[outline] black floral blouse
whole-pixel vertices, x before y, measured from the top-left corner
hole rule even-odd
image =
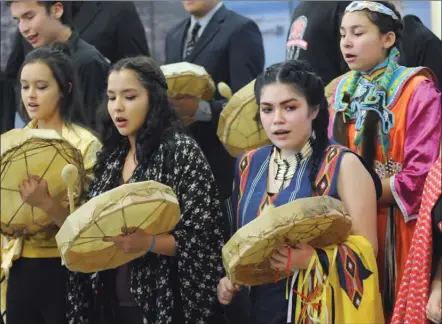
[[[216,323],[220,317],[220,308],[216,296],[216,287],[224,272],[221,259],[223,219],[217,190],[209,164],[194,140],[186,135],[175,133],[170,140],[162,143],[153,155],[147,167],[138,166],[130,180],[135,181],[153,180],[170,186],[176,194],[181,208],[181,219],[173,233],[176,240],[176,257],[169,257],[150,253],[129,263],[131,271],[130,288],[138,305],[142,308],[144,315],[144,323],[155,324],[174,323],[179,324]],[[71,273],[68,283],[68,311],[67,316],[70,324],[93,324],[90,318],[96,308],[94,295],[96,278],[101,276]],[[104,173],[96,175],[89,190],[90,199],[118,185],[129,146],[126,142],[118,146],[111,155]]]

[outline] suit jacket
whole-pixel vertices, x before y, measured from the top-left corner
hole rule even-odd
[[[82,92],[83,98],[84,109],[91,126],[96,130],[95,120],[97,111],[102,99],[103,94],[106,90],[107,76],[109,69],[109,64],[102,55],[95,47],[81,39],[77,31],[74,30],[69,40],[72,50],[71,57],[78,76],[79,87]]]
[[[349,71],[348,67],[341,53],[340,46],[340,20],[344,13],[346,6],[352,2],[349,1],[301,1],[293,12],[291,26],[288,33],[287,42],[286,59],[306,60],[311,65],[316,74],[320,76],[326,85],[335,78]]]
[[[73,5],[73,25],[78,31],[82,39],[93,45],[108,59],[113,63],[125,57],[141,55],[150,56],[149,49],[144,28],[139,15],[133,2],[115,1],[75,1]]]
[[[401,55],[399,63],[408,67],[423,66],[430,68],[437,76],[439,85],[439,89],[442,89],[442,42],[432,31],[427,28],[417,16],[411,15],[407,15],[403,17],[404,27],[400,44],[400,49]]]
[[[198,40],[197,39],[193,52],[184,60],[204,67],[211,76],[216,84],[222,81],[228,84],[234,93],[240,89],[258,76],[264,69],[264,51],[262,35],[255,22],[232,11],[222,6],[214,15]],[[220,95],[216,93],[215,100],[211,102],[212,118],[211,122],[195,122],[191,125],[189,130],[202,149],[210,164],[221,193],[222,197],[226,198],[230,196],[232,190],[235,159],[229,155],[219,140],[216,134],[220,113],[226,101],[222,99]],[[171,29],[166,36],[166,64],[182,62],[185,41],[190,23],[190,18],[187,18]]]

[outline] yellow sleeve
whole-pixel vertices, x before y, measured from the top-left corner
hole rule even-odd
[[[93,167],[95,166],[97,159],[97,155],[99,151],[100,151],[102,146],[100,142],[98,140],[94,140],[90,142],[90,143],[83,154],[84,166],[86,174],[86,176],[90,179],[92,179],[93,173]]]

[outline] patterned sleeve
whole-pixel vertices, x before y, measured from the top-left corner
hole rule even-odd
[[[432,81],[425,80],[416,89],[408,105],[406,132],[404,144],[404,162],[402,171],[390,178],[390,184],[394,198],[402,213],[407,221],[417,216],[421,200],[425,180],[429,170],[438,157],[440,145],[441,131],[441,95]]]
[[[219,306],[216,297],[216,287],[224,272],[221,260],[221,251],[223,244],[223,220],[218,192],[213,176],[208,163],[201,150],[192,139],[184,138],[178,145],[175,155],[174,177],[175,189],[181,209],[181,220],[173,234],[176,240],[176,254],[178,265],[178,271],[183,309],[186,323],[208,323],[212,321]]]

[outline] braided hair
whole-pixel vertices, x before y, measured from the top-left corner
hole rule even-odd
[[[150,157],[155,151],[166,137],[176,132],[179,128],[176,115],[169,101],[167,94],[168,87],[165,77],[160,68],[152,58],[143,56],[122,59],[114,64],[109,71],[109,75],[113,72],[127,69],[135,72],[140,82],[147,91],[149,95],[148,110],[146,118],[138,132],[136,140],[136,158],[139,164],[144,164],[148,163]],[[116,147],[127,147],[129,144],[127,137],[121,135],[115,127],[107,109],[107,95],[99,108],[98,117],[99,133],[103,146],[102,152],[98,154],[98,158],[95,168],[95,174],[99,174],[104,167],[109,156],[115,151]]]
[[[327,99],[326,100],[324,85],[321,78],[314,73],[312,68],[305,62],[296,60],[290,60],[285,62],[272,65],[262,74],[256,79],[254,91],[257,104],[260,104],[261,91],[265,85],[276,83],[288,84],[293,86],[301,93],[305,96],[309,108],[309,112],[312,113],[317,109],[319,110],[317,116],[312,123],[312,129],[315,134],[315,138],[313,141],[312,167],[310,171],[309,178],[313,190],[316,191],[316,187],[315,182],[318,170],[326,149],[330,142],[327,133],[329,121],[329,115]],[[255,119],[259,124],[261,128],[260,114],[258,109]]]
[[[399,46],[401,40],[403,25],[400,14],[393,4],[388,1],[373,1],[380,3],[393,11],[399,19],[397,20],[388,15],[366,10],[362,10],[371,22],[378,27],[380,33],[384,35],[390,32],[394,32],[396,38],[395,42],[388,52]],[[364,123],[364,131],[362,139],[362,155],[364,159],[369,165],[373,165],[374,160],[376,156],[376,150],[378,135],[378,126],[380,119],[379,115],[374,111],[367,111]],[[333,136],[336,141],[345,146],[349,147],[346,123],[343,112],[337,112],[336,115],[333,127]],[[354,77],[354,84],[350,86],[348,92],[344,93],[342,101],[348,104],[350,104],[357,85],[358,77]],[[387,93],[388,82],[382,82],[382,79],[379,85],[379,89]]]

